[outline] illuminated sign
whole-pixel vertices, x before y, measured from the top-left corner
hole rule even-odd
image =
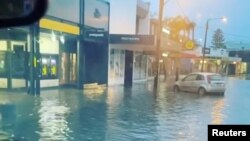
[[[193,41],[192,40],[188,40],[185,44],[184,47],[185,49],[190,50],[194,49],[195,47],[195,45]]]

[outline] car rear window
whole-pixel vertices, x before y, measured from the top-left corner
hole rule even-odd
[[[220,75],[208,75],[209,80],[223,80],[222,76]]]

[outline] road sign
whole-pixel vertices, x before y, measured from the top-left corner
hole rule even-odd
[[[210,54],[210,48],[205,48],[205,54]],[[202,53],[204,53],[204,48],[202,48]]]
[[[195,47],[195,45],[193,41],[192,40],[188,40],[185,44],[184,48],[190,50],[194,49]]]

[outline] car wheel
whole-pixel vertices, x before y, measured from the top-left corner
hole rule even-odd
[[[176,92],[180,92],[180,89],[176,84],[173,89],[175,93]]]
[[[206,90],[203,88],[199,88],[198,93],[199,95],[203,95],[206,94]]]

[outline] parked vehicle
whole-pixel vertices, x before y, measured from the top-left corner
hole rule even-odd
[[[175,83],[173,88],[174,92],[184,91],[189,92],[195,92],[201,95],[203,95],[207,93],[215,93],[224,94],[225,90],[225,80],[223,76],[217,73],[207,73],[199,72],[197,73],[193,73],[189,74],[182,79],[176,82]]]

